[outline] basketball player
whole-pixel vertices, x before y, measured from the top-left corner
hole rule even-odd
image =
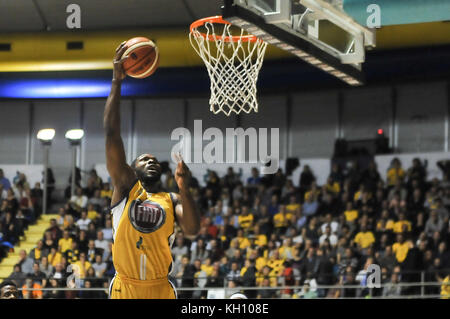
[[[199,230],[200,216],[188,188],[191,175],[190,171],[180,156],[175,174],[175,178],[179,189],[179,194],[162,192],[160,186],[161,166],[157,159],[152,154],[143,154],[139,156],[132,162],[131,166],[127,164],[120,129],[120,110],[121,82],[126,76],[122,66],[127,57],[121,57],[127,48],[124,41],[116,50],[111,91],[106,103],[104,113],[104,124],[106,143],[106,163],[114,188],[111,204],[113,227],[113,238],[112,255],[116,274],[110,285],[110,298],[115,299],[169,299],[176,298],[176,292],[168,278],[172,265],[171,245],[174,239],[174,223],[178,223],[186,236],[195,236]]]

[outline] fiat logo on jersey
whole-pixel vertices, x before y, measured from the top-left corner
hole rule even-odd
[[[165,223],[166,213],[162,206],[155,202],[148,200],[143,201],[135,200],[130,206],[129,213],[129,217],[130,221],[134,228],[143,233],[150,233],[155,231],[161,227]]]

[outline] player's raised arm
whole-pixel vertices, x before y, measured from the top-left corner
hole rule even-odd
[[[114,205],[119,201],[127,194],[123,194],[132,186],[131,184],[136,179],[136,175],[130,166],[126,163],[126,159],[123,142],[121,137],[120,118],[120,109],[121,87],[122,80],[126,77],[122,64],[126,58],[121,58],[127,48],[124,41],[116,50],[115,58],[113,62],[114,66],[113,76],[111,90],[105,106],[104,115],[104,125],[106,145],[106,160],[107,168],[111,178],[114,189],[111,205]]]
[[[186,236],[195,236],[199,232],[200,226],[200,214],[189,189],[189,184],[191,177],[191,172],[179,155],[179,162],[175,173],[175,177],[179,190],[179,194],[174,194],[175,213],[181,228]]]

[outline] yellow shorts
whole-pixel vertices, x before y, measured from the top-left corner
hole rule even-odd
[[[126,278],[117,274],[116,274],[111,283],[109,291],[110,299],[177,299],[177,294],[175,289],[171,282],[166,278],[147,281],[143,281]]]

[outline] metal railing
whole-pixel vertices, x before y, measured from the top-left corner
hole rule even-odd
[[[302,298],[302,290],[304,289],[304,285],[292,286],[285,286],[270,287],[262,286],[246,287],[242,286],[232,287],[179,287],[175,288],[178,293],[183,292],[192,292],[199,291],[205,293],[211,290],[218,291],[220,290],[224,292],[223,296],[230,296],[232,293],[241,292],[268,290],[272,290],[276,292],[291,291],[290,295],[281,293],[271,299],[290,298]],[[437,299],[443,297],[439,294],[424,294],[422,289],[422,294],[402,295],[395,295],[381,296],[373,295],[372,292],[376,289],[382,289],[386,287],[391,287],[391,283],[384,283],[386,284],[381,284],[379,288],[370,288],[359,285],[318,285],[310,289],[315,291],[332,289],[336,290],[349,289],[369,290],[369,293],[363,296],[349,297],[337,297],[337,299],[421,299]],[[27,290],[28,291],[39,291],[43,292],[50,291],[58,291],[83,292],[87,291],[96,292],[103,292],[108,295],[108,288],[70,288],[62,287],[52,288],[18,288],[19,291]],[[413,283],[396,283],[395,286],[403,288],[418,287],[424,288],[427,287],[440,287],[444,283],[438,282],[417,282]],[[336,299],[336,297],[324,296],[318,296],[314,299]]]

